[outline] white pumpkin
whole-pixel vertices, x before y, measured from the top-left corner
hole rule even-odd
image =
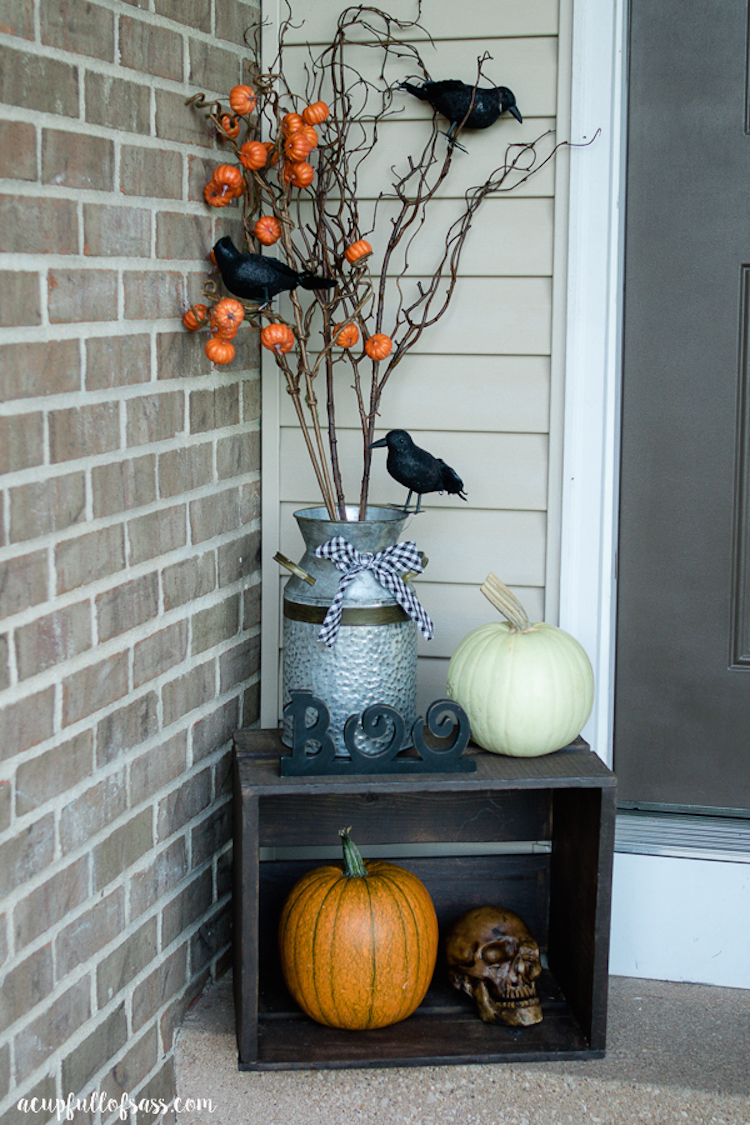
[[[540,756],[562,748],[578,736],[592,710],[594,686],[593,671],[587,654],[578,641],[560,628],[543,622],[532,624],[520,603],[506,586],[491,574],[480,589],[509,621],[489,623],[473,630],[459,644],[450,661],[447,680],[447,694],[465,710],[469,719],[473,741],[487,751],[521,757]]]

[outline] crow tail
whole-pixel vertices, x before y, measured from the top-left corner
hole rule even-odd
[[[333,279],[320,278],[312,274],[301,274],[299,278],[299,284],[303,289],[310,290],[325,289],[333,287],[338,283]]]

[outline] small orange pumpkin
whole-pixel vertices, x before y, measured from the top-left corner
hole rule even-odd
[[[378,361],[385,359],[391,353],[393,345],[391,338],[384,334],[380,333],[376,333],[365,342],[365,353],[372,359]]]
[[[277,351],[281,353],[287,353],[294,347],[294,334],[289,326],[281,323],[273,323],[265,326],[261,331],[260,338],[262,346],[272,351]]]
[[[217,329],[218,334],[231,339],[236,333],[245,316],[245,311],[241,303],[233,298],[222,298],[214,307],[211,316],[211,327]]]
[[[225,164],[221,164],[215,170],[212,177],[214,181],[222,185],[226,185],[235,196],[242,194],[245,188],[245,183],[241,171],[235,165]]]
[[[213,336],[206,344],[205,349],[205,353],[209,360],[215,364],[222,365],[230,363],[235,355],[235,349],[233,344],[227,340],[219,336]]]
[[[222,130],[226,136],[232,139],[236,138],[239,134],[240,130],[240,125],[236,116],[227,115],[223,115],[220,122]]]
[[[300,161],[292,164],[292,173],[290,178],[291,182],[295,187],[302,188],[309,186],[312,182],[315,174],[312,165],[305,161]]]
[[[284,903],[279,926],[279,946],[282,974],[292,997],[309,1017],[326,1026],[358,1030],[390,1026],[410,1016],[424,999],[435,967],[438,947],[438,924],[434,906],[426,886],[408,870],[386,861],[364,861],[345,830],[340,833],[344,850],[344,865],[314,868],[295,884]]]
[[[360,239],[349,245],[345,252],[345,256],[348,261],[353,264],[356,262],[363,262],[373,253],[371,244],[366,239]]]
[[[339,325],[335,326],[333,331],[336,343],[341,347],[346,348],[354,347],[359,339],[359,331],[356,324],[350,323],[339,330]]]
[[[182,322],[185,327],[191,331],[196,331],[205,324],[208,318],[208,310],[206,304],[198,304],[193,306],[183,315]]]
[[[240,163],[249,170],[256,170],[265,167],[268,159],[268,151],[265,144],[255,141],[246,142],[240,147],[239,154]]]
[[[244,115],[251,114],[255,108],[256,102],[256,96],[252,88],[247,85],[237,85],[230,90],[229,99],[229,104],[234,113]]]
[[[220,183],[212,178],[206,185],[204,189],[204,198],[209,205],[216,207],[223,207],[232,202],[234,195],[228,185]]]
[[[306,107],[302,113],[302,118],[307,125],[314,126],[319,124],[326,120],[330,115],[330,111],[328,105],[323,101],[319,101]]]
[[[318,145],[319,141],[318,134],[315,128],[310,125],[304,125],[298,132],[300,133],[309,141],[311,150],[315,149]]]
[[[279,221],[273,216],[267,215],[259,217],[253,229],[256,239],[264,245],[269,246],[273,245],[280,238],[281,232],[281,227]]]
[[[294,132],[302,128],[305,123],[301,115],[294,113],[287,113],[282,119],[281,126],[282,132],[285,136],[289,136]]]
[[[284,144],[284,152],[286,157],[291,161],[305,161],[311,150],[311,145],[301,129],[291,134]]]

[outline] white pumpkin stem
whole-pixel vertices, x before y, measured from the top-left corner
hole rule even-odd
[[[504,615],[516,631],[523,632],[528,632],[532,630],[533,626],[525,610],[519,601],[508,587],[491,572],[480,589],[494,607]]]

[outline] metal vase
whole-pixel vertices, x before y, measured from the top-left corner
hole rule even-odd
[[[417,663],[417,626],[369,571],[359,573],[346,591],[339,634],[332,649],[317,639],[327,611],[337,591],[342,573],[328,559],[316,557],[315,548],[340,535],[359,551],[374,553],[398,542],[408,516],[391,508],[369,507],[364,521],[359,521],[357,508],[347,508],[348,521],[330,521],[324,508],[305,509],[294,513],[306,546],[298,567],[315,580],[314,585],[293,574],[285,586],[283,616],[283,704],[289,702],[291,690],[308,690],[327,705],[331,718],[329,732],[339,757],[349,757],[343,741],[344,720],[375,703],[385,703],[395,708],[404,719],[408,733],[416,717]],[[357,735],[356,744],[364,753],[376,750],[362,734]],[[292,745],[291,719],[284,718],[283,743]]]

